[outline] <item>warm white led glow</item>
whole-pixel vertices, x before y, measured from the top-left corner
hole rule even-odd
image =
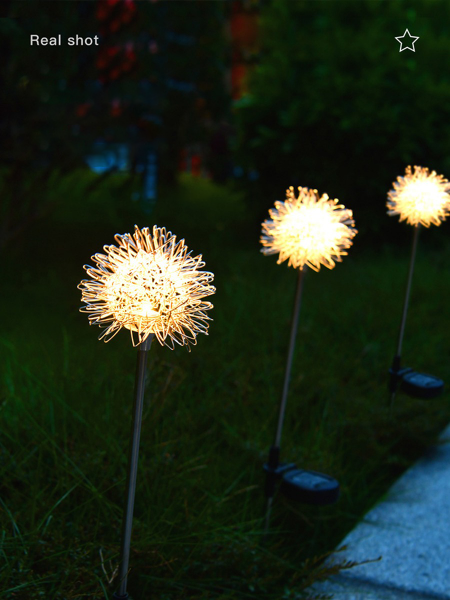
[[[428,228],[431,224],[438,225],[450,214],[450,183],[441,175],[437,175],[435,171],[429,172],[428,168],[423,168],[419,166],[414,166],[414,173],[409,165],[403,177],[397,177],[397,181],[393,183],[393,188],[388,194],[387,206],[389,215],[400,215],[400,221],[406,220],[407,223],[415,226],[421,224]]]
[[[211,283],[214,277],[212,273],[199,270],[206,265],[202,260],[202,256],[192,257],[183,240],[176,242],[176,236],[162,228],[154,226],[152,235],[147,227],[140,230],[136,225],[134,234],[115,235],[118,245],[103,246],[106,254],[95,254],[92,258],[97,267],[83,266],[92,279],[83,281],[77,286],[82,292],[82,300],[87,305],[79,310],[89,313],[89,322],[107,328],[98,338],[108,341],[123,327],[130,329],[133,346],[142,342],[153,332],[159,342],[173,349],[173,342],[183,345],[196,344],[196,335],[200,332],[207,334],[209,318],[205,312],[214,306],[202,299],[216,292]]]
[[[294,189],[292,185],[286,192],[286,202],[275,201],[275,209],[269,209],[270,219],[265,220],[262,225],[262,234],[260,240],[263,246],[261,251],[266,255],[279,253],[278,264],[288,259],[288,266],[301,269],[306,265],[318,272],[322,264],[331,270],[335,265],[335,261],[341,262],[342,256],[347,254],[346,250],[353,244],[352,239],[357,233],[352,215],[352,211],[339,204],[337,199],[331,200],[326,193],[319,198],[317,190],[299,187],[299,197],[295,197]]]

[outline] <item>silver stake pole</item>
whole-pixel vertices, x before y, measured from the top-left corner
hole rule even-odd
[[[401,356],[404,333],[409,303],[412,280],[414,270],[416,253],[419,233],[420,224],[417,224],[414,228],[412,248],[410,260],[408,277],[401,324],[399,333],[396,356],[394,357],[392,369],[395,378],[395,374],[400,368]],[[390,403],[392,404],[395,398],[396,392],[396,386],[391,391]]]
[[[298,327],[298,323],[303,287],[304,275],[306,268],[299,269],[295,299],[292,319],[289,345],[285,372],[283,388],[280,407],[277,428],[274,443],[270,450],[268,464],[269,467],[274,470],[278,467],[281,436],[282,432],[290,381],[292,364]],[[264,537],[268,532],[273,501],[274,487],[274,475],[270,473],[267,474],[268,480],[266,490],[267,500],[265,518]]]
[[[145,341],[138,346],[138,353],[135,383],[132,434],[130,445],[126,490],[125,507],[122,526],[121,560],[119,572],[119,588],[112,598],[115,600],[127,600],[129,597],[127,591],[127,583],[133,515],[135,495],[139,448],[144,394],[145,380],[147,357],[154,335],[150,334]]]
[[[284,420],[291,373],[292,364],[298,327],[298,321],[302,297],[304,269],[299,269],[294,307],[291,326],[290,340],[289,344],[286,367],[281,401],[278,422],[274,445],[279,448]]]

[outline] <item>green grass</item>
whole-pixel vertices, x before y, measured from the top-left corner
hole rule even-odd
[[[277,495],[269,541],[262,545],[263,485],[262,465],[274,436],[297,273],[259,253],[257,237],[246,239],[243,224],[234,238],[219,230],[201,246],[191,223],[195,254],[202,251],[217,285],[209,337],[201,336],[190,354],[182,347],[172,352],[154,342],[150,353],[143,420],[129,581],[129,590],[134,599],[237,599],[254,598],[288,600],[321,575],[320,556],[332,550],[357,521],[449,421],[447,394],[434,401],[417,401],[400,394],[391,410],[387,401],[387,371],[394,352],[403,299],[409,248],[384,247],[379,251],[358,248],[358,237],[348,257],[332,271],[307,272],[288,406],[282,440],[282,459],[334,475],[341,483],[341,500],[332,507],[316,508],[292,503]],[[85,275],[80,266],[89,259],[94,232],[84,241],[77,231],[66,231],[67,250],[50,256],[51,242],[30,236],[31,257],[19,253],[4,268],[0,307],[4,323],[0,341],[2,374],[0,412],[0,598],[37,599],[109,598],[118,580],[109,583],[118,561],[136,354],[125,331],[107,344],[96,341],[100,329],[88,326],[86,315],[79,314],[80,293],[75,287]],[[450,324],[447,313],[450,282],[445,273],[450,247],[443,242],[430,246],[428,230],[421,238],[404,345],[405,363],[449,380],[448,347]],[[163,226],[164,210],[150,219]],[[98,239],[97,251],[114,239]],[[180,215],[176,232],[183,234]]]

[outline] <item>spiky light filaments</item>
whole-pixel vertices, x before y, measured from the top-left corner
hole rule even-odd
[[[162,228],[154,226],[152,235],[147,227],[140,230],[136,225],[134,234],[115,235],[118,245],[103,246],[106,254],[95,254],[92,258],[97,267],[83,266],[92,280],[83,280],[78,287],[82,292],[82,301],[88,305],[79,310],[89,313],[89,324],[97,324],[108,328],[98,337],[108,342],[123,326],[131,331],[133,346],[142,342],[153,332],[159,342],[173,349],[173,342],[183,345],[196,344],[196,335],[200,332],[207,334],[209,318],[205,312],[213,307],[211,303],[201,300],[215,292],[215,288],[210,284],[214,277],[212,273],[199,270],[205,265],[201,255],[194,258],[187,250],[184,240],[176,241],[176,236]],[[137,335],[138,340],[136,344],[133,332]]]
[[[441,175],[437,175],[435,171],[429,172],[429,169],[414,165],[414,173],[409,165],[403,177],[397,177],[397,181],[393,183],[393,190],[389,191],[387,205],[389,215],[400,215],[400,221],[406,220],[408,224],[416,226],[421,224],[428,228],[431,224],[438,225],[450,214],[450,183]]]
[[[317,190],[299,187],[299,197],[295,197],[294,189],[292,185],[286,192],[286,201],[275,201],[275,209],[269,209],[270,218],[263,222],[261,240],[263,247],[261,251],[266,255],[279,253],[278,264],[288,259],[288,266],[301,269],[306,265],[318,272],[322,264],[331,270],[335,265],[335,261],[341,262],[342,256],[347,254],[346,250],[353,244],[352,239],[357,233],[352,215],[352,211],[339,204],[337,199],[331,200],[326,193],[319,197]]]

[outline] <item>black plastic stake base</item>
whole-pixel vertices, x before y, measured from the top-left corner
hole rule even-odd
[[[279,463],[280,448],[277,446],[271,446],[269,453],[268,462],[264,465],[264,469],[266,473],[265,490],[265,494],[266,498],[272,498],[275,492],[276,482],[278,478],[277,470]]]
[[[412,397],[425,400],[434,398],[438,396],[442,393],[444,386],[444,382],[439,378],[432,375],[417,372],[409,367],[400,368],[400,361],[398,355],[394,359],[392,366],[389,370],[390,377],[389,382],[389,389],[391,401],[391,406],[397,390],[399,387],[403,392]]]

